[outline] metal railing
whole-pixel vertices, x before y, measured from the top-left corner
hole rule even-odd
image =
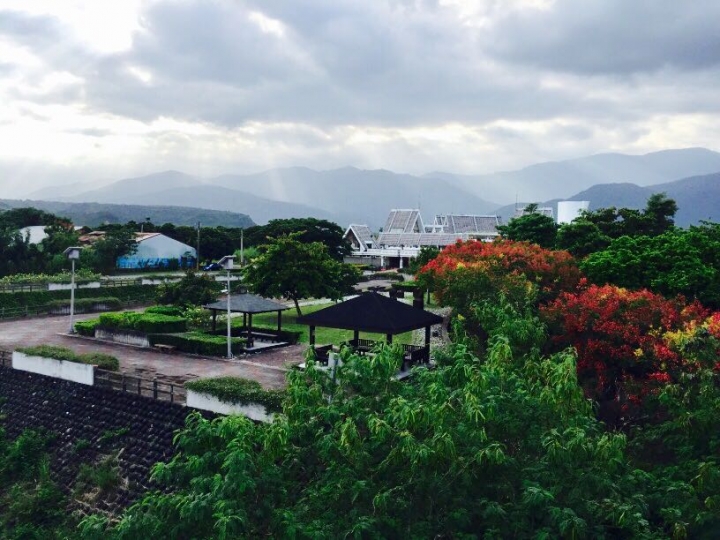
[[[95,386],[102,388],[131,393],[141,396],[148,397],[158,400],[168,401],[172,403],[185,404],[186,400],[186,391],[184,386],[155,379],[148,379],[131,375],[96,369],[95,374]]]

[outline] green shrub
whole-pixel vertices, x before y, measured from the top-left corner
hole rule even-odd
[[[70,272],[66,271],[56,274],[49,275],[47,274],[16,274],[5,276],[0,279],[0,284],[4,285],[27,284],[62,283],[71,283],[72,277]],[[88,269],[76,269],[75,276],[75,283],[85,283],[94,281],[98,281],[102,278],[101,274],[95,273]]]
[[[178,316],[163,315],[151,313],[146,313],[139,316],[135,322],[134,329],[141,332],[150,333],[175,333],[187,331],[187,322],[184,317]]]
[[[78,354],[71,350],[63,347],[48,345],[40,345],[40,346],[17,348],[17,351],[28,355],[54,359],[64,361],[95,365],[103,369],[115,371],[119,370],[119,360],[112,356],[100,353]]]
[[[85,336],[94,337],[95,329],[100,323],[100,319],[91,319],[83,321],[79,321],[75,323],[75,330],[79,335]]]
[[[408,282],[398,282],[392,283],[391,287],[394,289],[412,292],[418,289],[421,286],[415,281],[410,281]]]
[[[184,317],[176,316],[164,315],[153,313],[121,312],[113,312],[111,313],[104,313],[99,316],[100,325],[106,328],[117,330],[133,330],[145,333],[175,333],[187,331],[187,322]]]
[[[102,353],[87,353],[80,356],[82,362],[88,364],[95,365],[101,369],[111,371],[118,371],[120,366],[119,361],[116,357]]]
[[[179,334],[149,334],[148,337],[151,345],[159,344],[163,344],[175,346],[178,350],[189,353],[194,354],[210,356],[225,356],[227,353],[227,338],[222,336],[215,336],[199,332],[187,332]],[[231,338],[231,347],[233,354],[241,354],[245,349],[246,339],[242,338]]]
[[[234,377],[218,377],[215,378],[198,379],[184,383],[187,389],[207,394],[227,403],[238,404],[261,403],[270,411],[278,412],[282,410],[282,403],[286,392],[278,390],[265,390],[257,381]]]
[[[167,306],[163,305],[161,306],[153,306],[145,309],[145,313],[149,313],[162,315],[175,316],[183,316],[183,309],[173,306]]]

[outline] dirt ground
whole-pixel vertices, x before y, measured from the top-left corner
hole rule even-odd
[[[100,352],[118,357],[123,372],[144,377],[156,377],[161,380],[179,383],[195,378],[219,376],[234,376],[257,380],[266,388],[281,388],[285,386],[285,375],[292,365],[302,362],[307,345],[293,345],[233,359],[225,359],[200,357],[178,353],[166,354],[143,348],[120,345],[67,335],[69,320],[68,316],[32,318],[0,322],[0,349],[11,350],[17,347],[47,344],[67,347],[79,353]],[[98,315],[78,315],[75,320],[91,318]]]

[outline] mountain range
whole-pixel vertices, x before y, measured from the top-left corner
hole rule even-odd
[[[720,199],[720,183],[716,174],[720,169],[720,153],[701,148],[663,151],[639,156],[619,154],[602,154],[572,160],[542,163],[514,171],[472,176],[439,172],[416,176],[384,170],[363,170],[352,167],[323,171],[299,167],[275,169],[256,174],[225,175],[204,179],[176,171],[170,171],[120,180],[92,189],[86,184],[44,189],[31,194],[31,199],[140,205],[175,206],[227,211],[249,215],[255,223],[263,224],[271,219],[310,216],[334,221],[344,226],[353,223],[364,223],[375,229],[381,228],[390,208],[420,208],[427,221],[435,214],[446,213],[500,214],[507,218],[514,213],[514,205],[500,207],[516,200],[553,203],[558,199],[591,200],[591,208],[606,206],[642,207],[650,193],[664,191],[679,203],[678,223],[692,223],[715,216],[711,203]],[[154,222],[160,222],[155,216],[149,215]]]

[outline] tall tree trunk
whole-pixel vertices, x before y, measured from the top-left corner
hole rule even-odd
[[[293,297],[293,299],[298,317],[302,315],[298,300],[296,297]]]

